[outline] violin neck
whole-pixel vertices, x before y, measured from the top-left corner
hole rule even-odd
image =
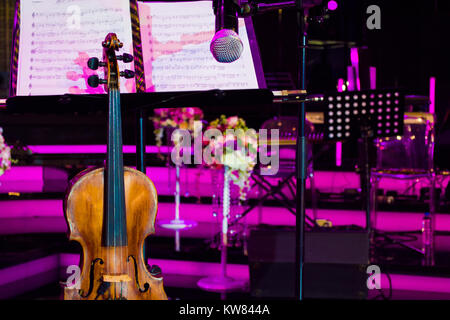
[[[115,88],[109,90],[108,136],[106,166],[104,172],[105,176],[104,185],[104,216],[105,218],[103,232],[103,240],[105,246],[127,246],[127,240],[126,216],[125,205],[124,171],[123,162],[123,152],[121,111],[120,102],[120,90]]]

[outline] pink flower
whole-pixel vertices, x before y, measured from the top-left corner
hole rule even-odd
[[[228,125],[232,127],[235,127],[238,123],[239,118],[236,116],[232,116],[234,117],[230,117],[226,120],[228,121]]]

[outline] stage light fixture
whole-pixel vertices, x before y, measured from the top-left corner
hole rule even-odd
[[[337,9],[338,7],[338,3],[336,1],[332,0],[330,2],[329,0],[327,6],[328,10],[333,11]]]

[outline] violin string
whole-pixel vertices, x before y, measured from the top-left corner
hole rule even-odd
[[[116,121],[115,123],[117,127],[116,130],[116,154],[117,158],[116,169],[117,170],[116,175],[118,181],[115,182],[120,185],[117,187],[121,187],[121,180],[124,178],[120,176],[121,168],[123,164],[120,160],[121,158],[121,154],[122,150],[119,150],[122,144],[120,138],[121,129],[120,124],[121,124],[120,105],[120,92],[117,88],[115,91],[116,98],[115,101],[116,102],[115,111],[115,117]],[[120,261],[119,266],[120,267],[119,272],[122,273],[123,271],[123,258],[122,254],[123,236],[123,221],[122,219],[123,215],[122,210],[122,194],[118,193],[119,201],[120,205],[117,209],[117,213],[119,216],[120,225],[118,227],[120,228],[119,237],[120,250],[119,261]],[[120,188],[121,192],[124,189]]]
[[[114,138],[114,110],[115,106],[114,99],[115,99],[114,94],[114,90],[111,95],[110,118],[110,128],[113,132],[110,132],[110,145],[109,143],[110,150],[108,163],[109,167],[109,173],[113,173],[114,166],[112,169],[110,165],[114,163],[114,142],[113,144]],[[114,192],[109,192],[109,198],[108,202],[109,202],[110,209],[109,209],[112,214],[113,222],[114,222],[115,218],[115,207],[110,205],[114,203]],[[116,240],[115,223],[111,223],[113,231],[112,236],[113,236],[112,240],[113,250],[115,250],[116,244]],[[108,190],[111,191],[114,189],[110,187],[114,181],[113,180],[114,174],[110,174],[109,181]],[[114,251],[113,254],[113,266],[112,270],[115,271],[114,265],[116,265],[115,260],[116,256]]]
[[[118,149],[119,145],[118,136],[119,132],[117,127],[119,122],[117,108],[118,108],[117,99],[117,90],[115,87],[114,92],[114,113],[113,117],[114,121],[114,141],[113,139],[114,147],[114,172],[115,170],[114,178],[115,176],[114,184],[118,183],[117,179],[119,179],[117,172],[119,165],[118,159],[119,153],[118,155],[119,150]],[[114,253],[115,263],[115,268],[116,274],[120,274],[121,264],[120,248],[117,247],[117,243],[116,242],[114,247],[115,255]],[[120,206],[114,208],[115,218],[114,222],[121,221],[117,219],[120,210]],[[115,222],[115,235],[119,234],[119,247],[121,244],[121,232],[117,233],[120,230],[116,230],[120,227]],[[117,299],[117,283],[115,283],[115,296]],[[115,197],[120,197],[116,191],[115,193]],[[119,264],[117,267],[117,263],[116,259],[119,259]],[[113,186],[114,190],[118,190],[116,186]],[[119,203],[117,198],[114,203]],[[118,239],[115,237],[115,241]]]
[[[120,220],[120,246],[121,244],[120,253],[120,272],[128,274],[125,269],[125,261],[127,252],[126,251],[126,241],[125,243],[127,229],[126,228],[126,211],[124,199],[125,199],[125,188],[123,160],[122,147],[123,143],[122,138],[122,119],[120,99],[120,89],[116,89],[117,101],[116,111],[117,121],[117,134],[119,135],[117,141],[118,141],[117,148],[120,149],[117,155],[119,159],[117,168],[120,187],[121,191],[119,195],[121,204],[119,208]],[[120,297],[127,293],[123,292],[128,284],[120,282]]]
[[[124,196],[123,192],[124,192],[123,158],[121,149],[117,154],[119,158],[117,169],[118,171],[118,182],[120,185],[120,189],[121,191],[119,195],[120,199],[120,205],[119,209],[120,219],[121,224],[120,225],[120,243],[121,247],[120,264],[120,272],[123,273],[124,269],[124,247],[123,249],[124,243],[124,233],[123,235],[124,229],[124,205],[123,200]],[[120,93],[120,89],[117,89],[116,93],[117,95],[117,110],[116,114],[117,118],[117,124],[118,128],[117,129],[118,141],[117,148],[122,149],[122,135],[121,116]],[[121,287],[122,290],[122,284]]]
[[[110,205],[110,197],[112,196],[109,191],[109,187],[111,176],[109,173],[110,169],[110,165],[109,165],[111,160],[110,157],[111,152],[109,150],[111,146],[111,133],[109,130],[108,135],[108,157],[106,165],[107,182],[106,191],[108,192],[107,196],[107,200],[106,204],[107,212],[106,212],[108,220],[108,233],[107,237],[108,241],[107,244],[109,245],[111,244],[111,240],[112,228],[110,221],[110,214],[111,210]],[[109,129],[111,129],[111,118],[113,103],[111,100],[111,96],[110,94],[109,113]],[[108,265],[108,274],[111,270],[111,266]],[[112,261],[109,261],[109,257],[108,256],[107,260],[109,264]],[[107,248],[107,254],[109,255],[109,248]]]
[[[114,156],[115,164],[114,168],[115,172],[115,184],[119,183],[120,179],[118,172],[120,170],[119,166],[120,164],[118,160],[120,151],[119,148],[120,145],[119,140],[119,136],[118,126],[119,122],[117,97],[118,91],[115,87],[114,92],[114,123],[115,127],[114,134],[114,145],[115,149]],[[115,210],[115,221],[121,221],[120,219],[120,195],[117,193],[114,195],[119,198],[119,199],[115,199],[119,206]],[[117,248],[117,242],[115,248],[115,258],[119,258],[119,264],[116,268],[120,269],[115,271],[119,273],[121,270],[121,265],[122,263],[120,254],[120,248]],[[119,234],[118,245],[121,246],[122,244],[122,236],[121,230],[116,230],[122,226],[115,224],[116,231],[115,235]],[[114,186],[116,191],[118,186]]]
[[[124,226],[124,215],[123,208],[124,210],[123,197],[124,188],[123,183],[123,169],[122,150],[120,150],[122,146],[121,134],[122,130],[121,123],[120,96],[120,90],[115,88],[115,104],[115,118],[116,120],[115,125],[117,126],[116,131],[116,151],[117,161],[115,169],[117,170],[116,174],[118,186],[121,192],[116,195],[119,197],[118,202],[120,204],[117,209],[117,213],[119,216],[120,225],[118,226],[119,230],[119,245],[120,245],[118,257],[119,259],[119,272],[122,273],[124,272],[124,236],[123,232]],[[122,296],[122,287],[124,286],[120,282],[120,293]]]
[[[119,166],[120,164],[118,160],[120,150],[119,149],[120,144],[119,139],[119,134],[118,127],[119,121],[118,110],[119,106],[117,98],[118,93],[118,89],[114,87],[114,100],[113,98],[114,107],[113,111],[114,129],[113,134],[114,138],[113,142],[114,146],[114,150],[113,154],[114,160],[114,184],[117,184],[120,180],[120,178],[117,171],[120,170]],[[116,246],[122,244],[122,236],[121,232],[117,233],[120,229],[120,225],[114,224],[115,231],[114,236],[115,234],[114,241],[115,239],[114,248],[114,260],[115,270],[116,274],[120,274],[122,262],[120,253],[121,249]],[[114,207],[115,218],[114,220],[115,222],[119,221],[120,209],[120,204],[118,207]],[[115,283],[115,296],[117,299],[117,288],[118,284]],[[115,198],[113,203],[120,203],[119,199]],[[116,198],[121,196],[116,192],[114,194]],[[117,186],[113,185],[113,189],[117,191]],[[117,259],[119,259],[119,265],[117,265]],[[116,238],[119,233],[119,239]],[[119,243],[115,242],[118,240]]]
[[[117,167],[117,143],[118,145],[117,136],[117,130],[116,125],[117,127],[116,96],[116,89],[114,89],[113,94],[113,116],[112,114],[113,120],[113,164],[114,178],[112,188],[114,190],[116,190],[115,185],[113,185],[117,183],[117,171],[116,173]],[[114,249],[115,253],[114,258],[117,259],[117,234],[118,236],[117,229],[117,214],[118,208],[114,207],[114,234]],[[117,195],[114,191],[114,204],[118,203],[117,202]],[[117,273],[117,268],[115,262],[115,270]]]

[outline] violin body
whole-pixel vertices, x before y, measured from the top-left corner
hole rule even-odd
[[[80,243],[82,247],[80,289],[65,289],[65,300],[106,300],[110,299],[149,300],[166,300],[167,296],[164,291],[162,278],[153,277],[147,269],[142,250],[145,238],[154,232],[154,223],[157,211],[157,193],[152,181],[140,171],[125,167],[124,172],[126,219],[128,242],[127,250],[115,250],[111,247],[102,246],[102,236],[104,217],[103,205],[104,201],[104,167],[78,174],[73,180],[65,202],[65,215],[70,231],[70,240],[74,240]],[[124,270],[117,270],[122,275],[128,275],[129,279],[117,279],[110,284],[103,294],[99,294],[104,281],[104,276],[108,274],[106,267],[109,264],[123,265]],[[144,292],[145,288],[148,283],[148,289]]]

